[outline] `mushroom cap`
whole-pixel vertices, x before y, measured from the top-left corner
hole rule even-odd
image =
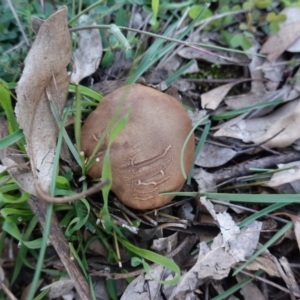
[[[112,172],[112,185],[111,189],[124,204],[132,208],[141,210],[157,208],[166,204],[172,200],[175,196],[159,196],[163,192],[169,192],[180,191],[185,181],[180,166],[180,154],[184,143],[192,127],[191,122],[184,108],[175,98],[149,87],[138,84],[133,84],[118,89],[104,97],[96,109],[87,118],[82,128],[81,143],[81,148],[86,157],[90,156],[118,105],[120,101],[124,101],[119,115],[118,120],[131,108],[128,122],[112,144],[110,150],[110,156]],[[97,160],[88,172],[92,178],[101,178],[103,158],[108,145],[107,138],[96,155]],[[184,166],[187,174],[192,166],[194,152],[194,136],[192,135],[186,147],[184,158]]]

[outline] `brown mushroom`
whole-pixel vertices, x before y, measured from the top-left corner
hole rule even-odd
[[[156,208],[164,205],[172,200],[174,196],[159,196],[163,192],[180,191],[185,180],[180,167],[180,153],[185,140],[192,127],[188,116],[184,108],[175,98],[146,86],[134,84],[118,89],[104,97],[96,109],[89,115],[82,128],[81,148],[86,157],[90,156],[120,101],[124,98],[124,104],[121,110],[120,117],[131,107],[128,123],[113,143],[110,150],[110,156],[113,180],[111,189],[124,204],[132,208],[143,210]],[[107,145],[106,141],[96,155],[97,160],[88,173],[93,178],[101,177],[103,159]],[[184,165],[186,173],[190,170],[192,164],[194,152],[194,136],[192,136],[187,145],[184,158]]]

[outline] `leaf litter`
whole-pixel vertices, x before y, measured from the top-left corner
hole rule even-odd
[[[299,86],[294,66],[286,60],[285,51],[289,51],[299,37],[297,30],[298,22],[280,25],[280,32],[271,36],[263,45],[261,40],[253,41],[254,47],[247,51],[246,55],[226,54],[216,50],[217,55],[211,55],[208,50],[202,52],[190,47],[181,48],[169,65],[164,63],[161,72],[167,74],[175,71],[187,60],[194,58],[209,63],[224,65],[232,64],[247,68],[249,76],[242,85],[242,80],[203,91],[199,85],[186,80],[186,73],[170,85],[179,91],[179,100],[189,98],[197,107],[189,113],[194,124],[208,114],[214,116],[227,111],[242,109],[263,103],[271,103],[282,99],[282,104],[272,105],[268,107],[251,109],[228,121],[215,122],[207,141],[202,150],[195,159],[195,168],[193,172],[194,191],[222,191],[217,184],[221,181],[225,188],[232,188],[222,181],[229,179],[218,175],[247,160],[257,161],[257,166],[270,166],[259,159],[270,154],[280,156],[288,146],[290,153],[295,153],[293,147],[299,138]],[[204,242],[198,243],[199,253],[191,255],[189,250],[186,256],[191,262],[188,268],[183,266],[181,282],[174,286],[160,285],[159,280],[167,280],[174,275],[160,266],[151,266],[151,276],[142,274],[129,284],[121,299],[149,299],[160,298],[163,293],[165,299],[195,299],[197,293],[202,294],[210,283],[217,293],[225,288],[227,275],[260,248],[264,233],[261,227],[261,222],[255,221],[240,229],[237,223],[242,214],[247,214],[247,210],[236,210],[229,208],[220,213],[206,198],[183,200],[177,216],[180,220],[171,220],[175,223],[186,219],[188,226],[184,231],[160,223],[161,218],[138,216],[148,225],[152,218],[151,235],[146,242],[154,237],[153,246],[158,252],[167,253],[182,241],[182,235],[194,234],[208,229],[196,227],[201,224],[204,207],[209,211],[220,233],[213,236],[211,245]],[[62,54],[61,68],[55,68],[56,62],[46,76],[42,71],[33,71],[32,66],[41,64],[40,60],[34,62],[31,56],[26,59],[24,72],[17,89],[19,101],[16,112],[27,141],[27,151],[39,183],[45,192],[49,191],[57,132],[57,126],[49,107],[49,101],[54,101],[59,113],[64,106],[70,77],[65,68],[69,64],[71,53],[68,49],[55,50],[51,52]],[[74,54],[76,70],[72,75],[72,81],[77,82],[96,71],[111,82],[99,82],[103,91],[114,90],[116,86],[123,85],[128,64],[124,67],[122,61],[116,68],[98,70],[98,65],[101,58],[102,49],[98,34],[91,38],[93,30],[79,32],[78,48]],[[247,166],[236,176],[230,176],[230,182],[243,183],[236,190],[240,192],[252,192],[267,193],[277,191],[285,184],[295,184],[298,180],[298,170],[299,158],[287,165],[278,165],[279,171],[268,175],[264,182],[257,181],[258,189],[248,186],[248,190],[243,187],[252,177]],[[288,261],[279,260],[266,249],[263,253],[245,267],[245,271],[262,270],[271,277],[281,277],[292,294],[298,295],[295,277]],[[35,193],[32,172],[26,169],[15,173],[16,178],[24,177],[20,183],[26,190]],[[257,299],[264,299],[256,283],[252,283],[239,290],[245,299],[251,299],[251,291],[255,291]],[[299,242],[298,216],[292,213],[284,215],[293,219],[295,236],[291,238]],[[33,27],[39,36],[45,29],[50,18],[45,21],[37,20]],[[26,89],[30,74],[34,74],[43,79],[43,85],[34,81]],[[139,17],[139,27],[148,23],[143,21],[144,15],[137,8],[132,18]],[[237,83],[248,88],[245,93],[231,94]],[[154,79],[159,81],[154,84],[161,84],[167,78],[159,79],[153,75],[146,78],[145,84],[151,84]],[[205,40],[211,43],[220,35],[205,33]],[[33,99],[34,110],[28,113],[26,108],[28,99]],[[283,257],[289,255],[280,248],[284,248],[279,240],[277,249]],[[48,138],[48,131],[38,126],[42,122],[54,134]],[[89,49],[84,41],[93,39],[97,42]],[[167,207],[162,211],[166,214],[172,214],[172,207]],[[237,282],[244,281],[245,275],[237,274]],[[41,53],[51,60],[51,53],[34,50]],[[201,137],[202,129],[196,128],[197,138]],[[122,76],[116,75],[115,69],[121,70]],[[33,111],[37,112],[40,118],[35,118]],[[287,10],[287,21],[291,18]],[[262,209],[258,203],[256,210]],[[299,63],[296,55],[296,68]],[[261,56],[265,52],[268,58]],[[178,230],[175,235],[169,233]],[[285,293],[290,291],[282,287]],[[81,67],[79,56],[83,62]],[[33,90],[37,96],[33,98]],[[244,174],[241,181],[240,174]],[[57,94],[63,95],[57,98]],[[45,137],[46,143],[41,137]]]

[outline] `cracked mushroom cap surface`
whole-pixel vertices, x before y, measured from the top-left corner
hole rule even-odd
[[[184,108],[175,98],[149,87],[138,84],[133,84],[118,89],[104,97],[98,106],[87,118],[82,128],[81,143],[81,148],[87,158],[91,155],[120,101],[124,101],[117,121],[131,108],[128,122],[112,144],[110,150],[110,156],[113,180],[111,189],[124,204],[132,208],[140,210],[158,208],[170,202],[175,196],[159,196],[163,192],[169,192],[180,191],[185,181],[180,166],[180,155],[182,147],[192,127],[191,122]],[[87,174],[94,178],[101,178],[102,165],[108,139],[106,139],[96,155],[97,160]],[[192,135],[187,144],[184,157],[184,166],[187,174],[192,166],[194,152],[194,135]]]

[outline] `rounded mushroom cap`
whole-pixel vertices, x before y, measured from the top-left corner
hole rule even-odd
[[[185,181],[180,166],[180,153],[185,140],[192,127],[190,120],[184,108],[175,98],[145,86],[136,84],[120,88],[104,97],[98,107],[88,117],[82,128],[81,148],[86,157],[90,156],[119,103],[124,100],[118,119],[131,107],[128,123],[114,141],[110,149],[110,156],[113,180],[111,189],[124,204],[135,209],[153,209],[164,205],[172,200],[175,196],[159,196],[163,192],[180,191]],[[101,177],[103,159],[107,146],[107,139],[99,150],[96,156],[100,160],[92,166],[88,173],[93,178]],[[185,152],[184,163],[186,174],[191,169],[194,153],[194,135],[189,140]]]

